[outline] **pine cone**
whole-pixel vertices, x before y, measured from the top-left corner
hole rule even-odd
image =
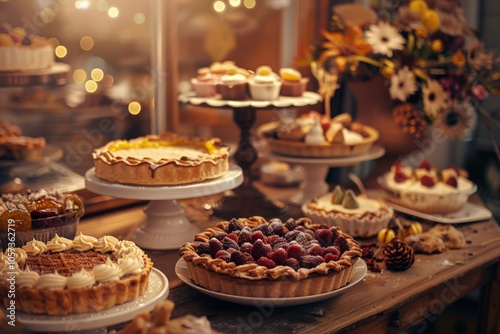
[[[414,262],[414,252],[412,248],[405,242],[400,239],[395,238],[384,247],[383,253],[387,268],[393,270],[397,271],[401,271],[406,270],[412,266]]]
[[[422,116],[420,112],[412,105],[407,103],[394,107],[393,112],[393,116],[395,120],[396,124],[402,128],[403,132],[411,134],[416,138],[420,138],[424,132],[427,126],[427,122]]]

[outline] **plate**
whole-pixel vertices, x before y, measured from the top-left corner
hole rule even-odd
[[[383,198],[385,200],[397,211],[420,218],[438,223],[449,224],[467,223],[485,220],[492,218],[492,212],[485,208],[470,202],[467,202],[463,208],[457,212],[442,214],[435,214],[425,213],[410,209],[393,203],[385,196],[383,191],[373,190],[368,190],[369,195],[373,197]]]
[[[121,323],[131,320],[138,314],[151,311],[157,303],[166,299],[169,292],[169,283],[167,277],[154,267],[150,274],[148,287],[144,295],[130,302],[113,307],[99,312],[78,314],[63,316],[33,315],[19,312],[16,315],[18,320],[26,330],[53,332],[69,332],[99,328]]]
[[[200,286],[196,285],[190,277],[189,271],[185,261],[181,258],[176,264],[175,268],[175,272],[180,279],[188,285],[202,293],[215,298],[226,301],[246,305],[253,306],[272,305],[276,307],[283,307],[299,305],[311,303],[331,298],[338,295],[351,288],[361,281],[367,273],[367,268],[366,264],[363,260],[359,259],[356,264],[354,270],[354,274],[350,283],[343,287],[326,293],[315,295],[299,297],[275,298],[262,298],[238,296],[215,292]]]

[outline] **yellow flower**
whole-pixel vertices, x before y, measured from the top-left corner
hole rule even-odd
[[[423,15],[428,9],[428,7],[426,1],[422,0],[415,0],[411,2],[410,2],[409,6],[410,10],[421,15]]]
[[[461,51],[457,51],[454,55],[453,53],[452,60],[453,64],[458,67],[464,67],[466,63],[466,58],[463,52]]]
[[[440,20],[439,16],[436,11],[430,9],[425,11],[422,17],[422,20],[425,26],[430,32],[434,32],[438,30],[440,26]]]
[[[415,30],[415,32],[416,36],[421,39],[423,39],[427,37],[428,35],[428,31],[426,27],[424,26],[422,26]]]
[[[434,52],[439,53],[443,51],[443,44],[441,40],[437,39],[431,42],[431,48]]]

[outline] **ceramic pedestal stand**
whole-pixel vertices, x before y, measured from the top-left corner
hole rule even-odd
[[[285,162],[302,166],[305,172],[305,178],[298,193],[288,200],[289,204],[297,205],[299,206],[309,201],[314,198],[324,194],[329,191],[329,186],[325,180],[330,167],[345,167],[354,165],[361,162],[373,160],[382,157],[386,151],[381,145],[374,144],[367,153],[360,155],[346,157],[330,158],[304,158],[284,156],[271,153],[264,150],[263,155],[269,158]]]
[[[197,97],[193,93],[180,97],[179,100],[186,103],[190,103],[194,105],[206,105],[217,108],[226,107],[232,108],[233,112],[233,119],[240,132],[240,139],[234,159],[243,170],[244,176],[244,181],[242,185],[232,191],[232,193],[226,196],[216,205],[211,207],[214,216],[228,220],[235,217],[245,217],[258,215],[268,219],[283,216],[287,211],[286,204],[279,201],[273,201],[269,199],[252,185],[251,174],[250,176],[251,167],[258,157],[258,153],[253,144],[251,130],[255,122],[257,110],[266,108],[270,109],[277,108],[297,107],[317,104],[322,99],[318,94],[311,92],[305,92],[301,97],[290,97],[280,96],[278,99],[270,101],[258,101],[249,99],[240,101],[226,100],[221,100],[220,96],[212,97]]]
[[[240,167],[232,165],[227,173],[219,178],[191,184],[174,186],[149,186],[129,185],[114,183],[99,179],[95,174],[94,168],[88,170],[85,176],[86,186],[88,190],[96,193],[120,198],[144,200],[151,200],[143,210],[147,218],[135,232],[131,239],[141,248],[158,250],[177,249],[184,243],[193,239],[194,235],[200,232],[196,226],[190,223],[181,204],[176,201],[181,199],[202,197],[217,194],[238,187],[243,181],[243,173]]]

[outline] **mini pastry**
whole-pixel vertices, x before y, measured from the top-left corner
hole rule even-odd
[[[250,94],[251,98],[255,100],[263,101],[270,101],[275,100],[279,97],[281,86],[282,84],[278,75],[274,73],[271,67],[267,66],[261,66],[256,69],[255,74],[250,77],[248,82]]]
[[[249,73],[243,70],[241,70],[234,68],[229,70],[221,76],[217,85],[217,91],[221,96],[222,100],[242,100],[247,98],[248,80]]]
[[[297,70],[290,68],[281,68],[279,71],[280,78],[282,83],[280,95],[286,96],[299,97],[305,92],[309,79],[302,77],[302,74]]]
[[[443,240],[445,246],[450,249],[458,249],[463,247],[466,243],[465,237],[464,237],[463,233],[451,225],[444,225],[440,224],[435,226],[430,229],[427,233],[437,236]]]

